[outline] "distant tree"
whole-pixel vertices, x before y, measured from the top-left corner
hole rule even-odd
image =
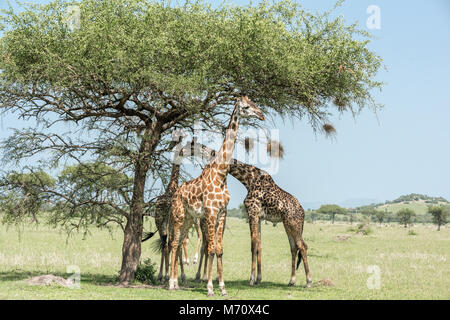
[[[310,213],[311,218],[312,222],[313,224],[314,222],[317,218],[317,212],[315,210],[311,210]]]
[[[376,212],[376,210],[374,206],[365,206],[360,209],[360,213],[365,216],[369,218],[373,216]]]
[[[334,204],[330,204],[326,205],[322,205],[317,211],[317,212],[330,215],[333,225],[334,223],[336,213],[337,214],[346,214],[347,212],[347,210],[346,209]]]
[[[399,223],[404,225],[405,228],[410,224],[412,223],[412,219],[415,215],[415,212],[412,210],[408,208],[403,208],[405,209],[402,209],[397,212],[397,216],[399,220]]]
[[[386,211],[380,210],[376,210],[374,216],[372,217],[374,217],[376,221],[380,223],[380,225],[382,224],[386,217]]]
[[[353,223],[355,219],[355,215],[356,214],[352,213],[350,215],[349,213],[349,218],[350,224],[354,224]]]
[[[447,222],[448,213],[448,208],[447,208],[443,206],[430,206],[432,207],[428,207],[428,211],[433,217],[433,223],[437,225],[438,227],[437,231],[440,231],[440,227],[441,225],[445,225]]]

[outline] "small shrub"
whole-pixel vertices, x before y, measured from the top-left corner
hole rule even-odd
[[[135,280],[136,280],[142,283],[152,284],[156,284],[156,276],[157,269],[156,265],[152,262],[150,258],[148,258],[142,263],[140,262],[137,268],[135,275]]]
[[[408,231],[408,235],[412,235],[413,236],[418,235],[418,233],[411,229]]]

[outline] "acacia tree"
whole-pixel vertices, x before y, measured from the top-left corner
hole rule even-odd
[[[33,156],[41,158],[40,167],[51,166],[58,169],[65,160],[70,163],[101,162],[128,176],[130,180],[129,203],[125,218],[122,264],[119,281],[125,284],[133,279],[141,252],[142,218],[148,196],[148,182],[158,180],[158,173],[168,170],[167,160],[171,132],[178,128],[192,128],[195,121],[201,121],[204,127],[220,132],[225,126],[236,98],[244,92],[268,114],[304,119],[314,128],[321,128],[332,111],[358,113],[363,107],[378,108],[371,95],[372,89],[381,88],[382,84],[374,79],[382,60],[368,49],[369,35],[359,30],[355,24],[346,25],[341,17],[331,18],[330,12],[316,15],[306,12],[298,4],[288,1],[269,3],[263,2],[245,7],[221,5],[214,8],[202,2],[188,2],[174,6],[163,0],[83,0],[77,1],[53,0],[47,5],[26,5],[19,14],[10,9],[3,12],[1,22],[4,32],[0,40],[0,108],[5,112],[13,112],[18,118],[33,121],[31,127],[15,131],[2,145],[5,161],[20,163]],[[73,27],[67,23],[67,7],[75,4],[79,10],[80,21]]]
[[[326,205],[321,205],[321,206],[317,211],[317,212],[330,215],[333,225],[334,223],[336,213],[337,214],[346,214],[347,212],[347,210],[346,209],[334,204],[328,204]]]
[[[413,216],[414,218],[416,214],[415,213],[412,209],[407,208],[403,208],[397,212],[397,216],[401,225],[402,223],[406,229],[407,225],[412,223]]]
[[[445,225],[447,223],[448,209],[443,206],[430,206],[432,207],[428,207],[428,213],[430,213],[433,217],[433,223],[437,225],[438,227],[437,231],[440,231],[440,227],[441,225]]]
[[[380,223],[380,226],[386,218],[386,216],[387,212],[382,210],[375,210],[374,217],[374,219]]]

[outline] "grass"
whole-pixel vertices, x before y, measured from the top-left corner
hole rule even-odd
[[[450,228],[446,227],[437,232],[432,225],[418,225],[414,227],[416,236],[407,235],[409,230],[397,225],[390,226],[371,224],[372,233],[368,235],[349,233],[350,224],[306,223],[304,237],[309,247],[308,255],[313,283],[313,288],[306,288],[303,266],[297,271],[297,286],[291,287],[287,286],[290,276],[290,254],[288,242],[282,224],[276,226],[262,224],[263,257],[263,283],[252,288],[248,284],[250,273],[250,239],[248,225],[242,220],[228,217],[224,248],[224,273],[229,299],[450,299],[450,270],[449,266]],[[171,292],[164,286],[133,288],[122,288],[115,286],[116,277],[120,268],[122,236],[118,230],[111,236],[107,231],[95,230],[84,241],[82,235],[74,235],[69,240],[64,233],[44,227],[28,227],[19,235],[15,229],[0,226],[0,299],[206,299],[206,284],[193,282],[197,265],[186,266],[188,282],[180,291]],[[81,289],[72,289],[56,286],[32,286],[27,283],[28,277],[45,274],[55,274],[66,278],[70,276],[66,271],[69,265],[78,265],[81,271]],[[381,286],[380,290],[368,288],[366,284],[371,274],[367,273],[367,268],[372,265],[379,265]],[[159,258],[151,249],[151,243],[147,242],[143,244],[142,261],[149,257],[159,265]],[[189,244],[189,251],[192,258],[196,240],[192,238]],[[223,299],[215,281],[216,299]],[[332,280],[333,286],[322,285],[324,279]],[[338,235],[350,235],[342,240],[337,239]]]

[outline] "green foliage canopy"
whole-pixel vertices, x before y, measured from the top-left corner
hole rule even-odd
[[[334,223],[334,218],[336,214],[343,214],[343,215],[347,213],[347,210],[335,204],[328,204],[324,205],[320,205],[322,206],[316,211],[319,213],[325,214],[329,214],[330,215],[332,219],[332,223]]]
[[[446,224],[447,222],[447,218],[449,214],[449,208],[447,208],[443,206],[432,206],[428,207],[428,213],[430,213],[433,217],[433,223],[437,225],[438,225],[438,230],[440,230],[440,226]]]
[[[152,115],[161,116],[168,107],[186,108],[193,113],[214,96],[224,96],[215,106],[227,104],[233,95],[245,91],[259,105],[282,114],[302,116],[308,114],[315,120],[323,120],[330,102],[335,101],[341,110],[369,105],[376,108],[370,91],[382,85],[374,79],[382,60],[368,49],[368,34],[357,29],[356,25],[346,25],[342,17],[331,19],[330,14],[312,15],[293,2],[283,1],[270,4],[265,0],[255,6],[241,7],[222,5],[215,9],[203,2],[187,2],[180,6],[175,7],[164,1],[130,0],[84,0],[78,3],[80,11],[80,28],[71,31],[67,23],[67,8],[73,1],[55,0],[46,5],[31,5],[19,15],[8,9],[2,16],[2,24],[7,27],[0,43],[0,70],[0,104],[5,108],[21,107],[23,115],[45,118],[47,112],[54,112],[66,120],[98,119],[98,117],[116,118],[124,113],[144,125]],[[36,113],[36,104],[42,105],[41,112]]]
[[[399,220],[399,222],[405,226],[406,229],[407,225],[412,223],[412,220],[415,215],[416,215],[414,211],[408,208],[403,208],[397,212],[397,216]]]

